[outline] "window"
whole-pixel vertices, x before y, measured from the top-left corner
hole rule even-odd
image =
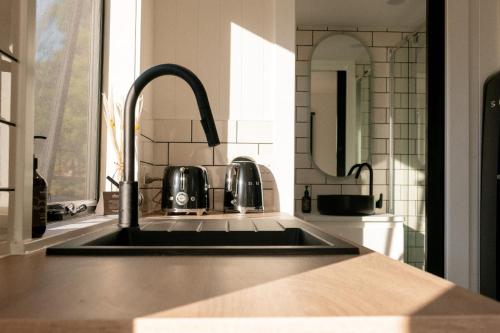
[[[38,158],[39,172],[48,183],[50,202],[86,200],[96,200],[98,193],[98,170],[100,103],[100,72],[102,0],[36,0],[36,43],[35,66],[35,135],[47,136],[47,140],[35,140],[35,153]]]

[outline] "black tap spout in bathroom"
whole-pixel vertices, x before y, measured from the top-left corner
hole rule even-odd
[[[373,196],[373,170],[370,164],[368,163],[364,163],[360,164],[357,170],[355,177],[356,179],[359,178],[361,172],[364,167],[368,168],[369,172],[369,195],[372,196]]]
[[[138,219],[138,183],[135,179],[135,165],[134,161],[135,151],[135,110],[137,101],[141,92],[148,83],[161,76],[167,76],[171,75],[176,76],[186,81],[193,91],[196,98],[201,118],[202,126],[207,138],[208,145],[212,147],[220,144],[218,135],[205,88],[197,76],[188,69],[178,65],[172,64],[159,64],[148,69],[139,76],[132,85],[127,95],[124,111],[124,150],[123,154],[124,170],[124,179],[120,184],[120,199],[119,220],[118,225],[122,228],[139,228]]]
[[[369,195],[373,197],[373,170],[372,166],[368,163],[363,163],[359,164],[356,164],[352,166],[347,175],[351,175],[356,170],[355,178],[358,179],[360,175],[362,170],[364,167],[368,168],[369,172]],[[383,194],[380,194],[379,198],[376,202],[375,206],[377,207],[375,208],[382,208],[383,202]]]

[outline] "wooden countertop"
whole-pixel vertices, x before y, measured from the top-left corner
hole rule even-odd
[[[0,260],[0,332],[6,332],[239,332],[425,332],[432,331],[495,332],[500,328],[500,304],[494,301],[467,291],[447,281],[365,249],[360,256],[199,256],[133,257],[46,257],[43,250],[24,256],[11,256]],[[291,219],[290,215],[262,215]]]

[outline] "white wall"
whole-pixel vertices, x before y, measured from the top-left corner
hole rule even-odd
[[[482,100],[483,84],[487,77],[500,69],[500,0],[447,0],[446,5],[446,160],[446,187],[445,228],[446,232],[445,269],[446,278],[466,288],[478,291],[478,271],[479,253],[478,249],[479,227],[480,165]]]

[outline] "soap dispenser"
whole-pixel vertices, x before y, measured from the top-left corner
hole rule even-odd
[[[42,237],[46,230],[47,218],[47,201],[48,195],[47,184],[43,177],[39,174],[37,170],[38,166],[38,160],[34,154],[33,157],[33,192],[32,215],[32,238],[38,238]],[[46,137],[42,136],[35,136],[34,139],[46,139]]]
[[[303,195],[302,202],[302,212],[305,213],[311,213],[311,198],[308,190],[309,186],[305,186],[304,197]]]

